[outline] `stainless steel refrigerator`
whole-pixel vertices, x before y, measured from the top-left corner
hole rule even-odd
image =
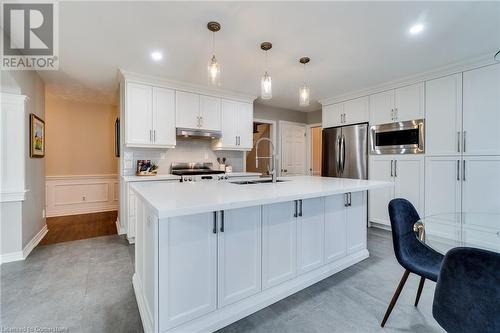
[[[368,175],[368,125],[367,123],[353,125],[340,127],[327,128],[322,131],[322,168],[321,175],[324,177],[334,177],[360,179],[367,179]]]

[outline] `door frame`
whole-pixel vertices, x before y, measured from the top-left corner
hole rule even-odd
[[[270,128],[270,137],[273,143],[275,148],[275,152],[277,159],[278,164],[276,167],[277,171],[279,170],[278,166],[279,166],[278,144],[276,140],[276,121],[272,120],[263,119],[257,118],[253,118],[252,125],[252,127],[255,122],[262,123],[263,123],[271,125]],[[247,153],[245,150],[243,153],[243,167],[245,173],[246,171]]]
[[[278,121],[279,135],[279,151],[277,156],[278,158],[278,166],[279,176],[281,176],[281,166],[282,156],[281,154],[283,150],[282,147],[282,143],[283,127],[287,125],[291,125],[302,126],[305,128],[306,136],[305,142],[306,148],[306,152],[305,150],[306,156],[307,154],[307,125],[309,124],[297,122],[288,121],[280,120]],[[306,162],[304,167],[306,168],[307,162],[307,156],[306,157]],[[304,176],[307,172],[307,169],[304,170]]]
[[[311,146],[312,142],[311,129],[317,127],[322,127],[322,123],[315,123],[311,124],[307,124],[306,127],[306,160],[307,158],[306,165],[306,171],[308,175],[312,175],[311,170],[311,162],[312,157]]]

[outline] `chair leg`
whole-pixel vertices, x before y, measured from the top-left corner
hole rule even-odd
[[[410,271],[406,270],[403,275],[395,292],[392,298],[385,314],[383,320],[380,327],[384,327],[386,322],[392,311],[393,307],[394,307],[403,288],[405,284],[410,273]]]
[[[422,290],[424,285],[425,279],[424,277],[421,277],[418,288],[415,302],[414,306],[417,307],[421,294]]]

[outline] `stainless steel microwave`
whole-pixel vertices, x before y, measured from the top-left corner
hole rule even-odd
[[[420,154],[424,153],[425,144],[424,143],[425,131],[424,126],[425,122],[423,118],[416,120],[392,123],[370,126],[370,154],[374,155],[391,154]]]

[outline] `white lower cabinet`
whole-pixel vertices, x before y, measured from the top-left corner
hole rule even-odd
[[[261,291],[261,210],[260,206],[229,210],[219,213],[218,238],[218,307],[230,304],[257,293]]]
[[[295,277],[297,271],[296,262],[297,236],[296,219],[294,216],[296,210],[295,201],[291,201],[267,205],[262,206],[263,225],[262,240],[263,261],[262,259],[262,285],[263,289],[269,288],[292,278]]]
[[[388,205],[391,200],[395,198],[402,198],[406,199],[412,203],[420,215],[424,217],[424,186],[425,182],[424,173],[424,156],[420,155],[383,155],[379,156],[370,156],[370,174],[369,178],[375,180],[386,181],[390,181],[394,183],[394,187],[369,191],[369,212],[368,221],[390,226],[390,221],[388,211]]]
[[[313,198],[298,201],[298,206],[297,231],[297,270],[299,274],[307,272],[321,266],[324,262],[324,232],[325,228],[324,209],[324,198]]]
[[[347,254],[351,254],[366,249],[367,243],[367,213],[366,204],[367,196],[366,192],[355,192],[353,193],[348,193],[348,205],[346,210],[347,232]]]
[[[159,304],[160,332],[213,311],[217,308],[217,234],[214,228],[215,218],[213,213],[199,214],[170,218],[167,223],[160,223],[159,228],[159,253]]]
[[[324,198],[325,210],[325,239],[324,243],[325,247],[325,259],[326,263],[332,262],[345,256],[347,247],[347,222],[346,195],[332,195]]]

